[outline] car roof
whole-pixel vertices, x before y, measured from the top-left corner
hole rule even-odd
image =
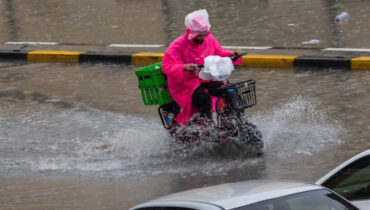
[[[153,200],[136,207],[163,206],[163,204],[176,202],[184,204],[194,203],[209,204],[221,207],[224,209],[230,209],[266,200],[302,192],[321,189],[325,188],[321,186],[296,181],[276,180],[253,180],[251,181],[247,181],[230,183],[217,185],[175,193],[159,198]]]
[[[370,149],[368,149],[358,154],[347,160],[329,172],[321,178],[315,182],[315,184],[320,185],[321,185],[329,179],[334,175],[338,173],[341,170],[352,163],[364,157],[369,156],[370,156]]]

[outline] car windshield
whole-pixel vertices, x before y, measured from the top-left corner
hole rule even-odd
[[[351,164],[342,170],[338,173],[332,178],[325,182],[323,185],[331,189],[347,198],[351,200],[370,199],[370,157],[366,157]]]
[[[327,190],[317,190],[315,191],[305,192],[269,200],[246,206],[233,209],[234,210],[358,210],[358,209],[340,197]]]

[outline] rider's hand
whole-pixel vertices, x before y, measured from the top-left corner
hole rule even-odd
[[[192,64],[185,64],[184,71],[195,72],[196,70],[196,65]]]
[[[233,52],[233,55],[238,55],[238,56],[243,53],[242,52],[241,50],[237,50]]]
[[[243,52],[239,50],[235,50],[237,51],[234,51],[231,57],[231,60],[235,62],[236,61],[243,55],[247,53],[241,53]]]

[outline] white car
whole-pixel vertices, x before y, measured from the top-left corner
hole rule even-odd
[[[201,188],[172,194],[132,207],[130,210],[359,210],[347,200],[334,192],[322,186],[293,181],[271,180],[254,180],[224,184]]]
[[[331,189],[341,195],[345,197],[349,200],[355,205],[362,210],[370,210],[370,150],[367,150],[351,158],[340,165],[331,171],[323,177],[316,182],[316,184],[324,186]]]

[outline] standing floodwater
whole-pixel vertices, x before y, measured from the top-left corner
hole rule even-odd
[[[246,110],[250,120],[258,126],[264,136],[265,146],[264,157],[245,159],[238,148],[231,145],[225,148],[207,144],[191,149],[184,148],[172,143],[171,139],[162,126],[155,107],[143,106],[134,73],[135,68],[130,66],[110,66],[66,64],[27,64],[1,63],[0,78],[0,207],[7,209],[15,206],[25,209],[62,208],[79,209],[124,209],[138,203],[161,195],[186,189],[225,182],[264,178],[283,178],[313,181],[347,158],[369,147],[369,112],[368,81],[370,77],[370,71],[338,72],[329,70],[318,73],[309,71],[298,73],[291,69],[255,69],[239,68],[231,77],[232,82],[255,78],[257,84],[257,106]]]
[[[209,13],[212,34],[225,46],[256,46],[324,48],[329,47],[369,48],[370,24],[369,19],[370,3],[365,0],[262,0],[257,1],[243,0],[190,0],[186,1],[182,0],[106,0],[102,1],[82,0],[50,0],[46,1],[14,0],[1,0],[0,5],[0,42],[19,41],[31,41],[86,44],[97,45],[120,44],[163,44],[167,45],[185,31],[184,18],[186,14],[199,9],[206,9]],[[347,12],[351,18],[346,25],[338,26],[335,22],[335,17],[343,11]]]
[[[206,143],[190,149],[174,144],[158,118],[157,106],[143,106],[134,71],[139,67],[125,66],[29,63],[31,64],[0,62],[0,209],[125,209],[141,202],[166,194],[202,186],[249,179],[280,178],[314,181],[347,158],[369,148],[370,103],[369,90],[370,71],[340,72],[328,69],[319,73],[312,71],[297,72],[293,69],[254,69],[240,68],[231,77],[232,82],[254,79],[257,83],[257,105],[247,110],[250,121],[257,125],[263,134],[265,145],[263,157],[244,159],[242,149],[236,145],[221,147]],[[130,44],[167,45],[185,31],[184,16],[192,11],[205,8],[209,12],[212,32],[223,46],[268,46],[286,48],[369,47],[370,24],[369,19],[370,3],[363,0],[261,0],[257,1],[241,0],[142,0],[138,1],[130,0],[50,0],[46,1],[28,0],[0,0],[0,42],[50,42],[95,45],[95,49],[112,44]],[[335,24],[335,17],[343,11],[348,13],[346,24]],[[1,44],[6,49],[14,47],[22,51],[24,45]],[[72,45],[68,45],[68,50],[77,50]]]

